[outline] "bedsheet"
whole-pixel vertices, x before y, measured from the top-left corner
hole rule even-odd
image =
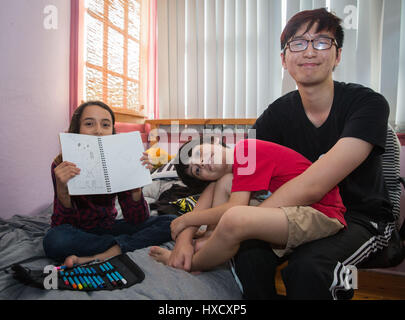
[[[211,271],[195,275],[180,270],[165,266],[149,257],[147,248],[126,253],[145,272],[145,280],[129,288],[110,291],[81,292],[66,290],[45,290],[27,286],[14,279],[9,268],[13,263],[19,263],[29,268],[42,270],[45,266],[56,263],[45,257],[42,245],[42,240],[50,225],[50,219],[52,211],[52,204],[39,215],[29,217],[16,215],[9,219],[0,219],[0,299],[48,299],[86,300],[90,299],[105,300],[141,300],[152,299],[175,300],[212,300],[216,299],[227,300],[242,299],[242,295],[227,263]],[[175,245],[172,241],[161,245],[170,249]]]

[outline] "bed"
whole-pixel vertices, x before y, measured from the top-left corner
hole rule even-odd
[[[166,266],[153,260],[148,254],[148,248],[127,252],[128,256],[145,272],[145,279],[140,283],[136,284],[129,288],[110,291],[102,291],[84,292],[65,290],[50,290],[40,289],[25,285],[14,279],[10,269],[11,265],[17,263],[32,269],[41,270],[47,265],[56,263],[45,257],[42,245],[42,240],[50,225],[50,219],[52,212],[52,203],[48,208],[36,216],[22,216],[16,215],[9,219],[0,219],[0,299],[15,300],[88,300],[92,299],[101,300],[231,300],[242,299],[242,295],[230,269],[229,264],[225,264],[211,271],[195,275]],[[182,184],[176,179],[157,179],[144,188],[144,195],[149,204],[154,203],[164,191],[170,189],[173,184]],[[173,248],[174,242],[168,242],[161,245],[167,248]],[[151,214],[157,214],[155,210]]]
[[[50,225],[50,218],[52,214],[52,203],[37,216],[24,216],[16,215],[9,219],[0,219],[0,299],[17,300],[36,300],[40,299],[71,300],[169,300],[242,300],[242,293],[227,263],[211,271],[195,275],[180,270],[165,266],[149,257],[147,248],[126,253],[142,270],[145,274],[145,279],[141,282],[123,290],[83,292],[64,290],[46,290],[27,286],[14,279],[10,269],[13,264],[19,263],[23,266],[35,270],[42,270],[47,265],[56,263],[45,257],[42,245],[43,238]],[[115,126],[117,133],[135,131],[140,131],[142,139],[146,149],[152,146],[156,139],[154,133],[158,128],[171,133],[170,124],[175,123],[182,130],[189,128],[197,129],[200,133],[204,130],[213,130],[223,132],[223,138],[230,134],[231,138],[227,143],[234,142],[236,132],[242,132],[244,137],[256,119],[168,119],[164,120],[147,120],[142,124],[134,123],[116,122]],[[182,185],[173,173],[174,167],[168,164],[152,174],[153,183],[143,188],[145,198],[151,207],[151,214],[161,214],[167,207],[160,211],[153,208],[154,204],[159,203],[159,197],[174,185]],[[161,245],[170,249],[174,247],[174,242],[168,242]],[[118,219],[122,217],[117,200]],[[161,143],[166,141],[159,137]],[[169,135],[169,140],[174,139]]]

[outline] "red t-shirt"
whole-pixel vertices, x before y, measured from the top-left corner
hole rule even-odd
[[[272,193],[285,183],[304,172],[312,163],[302,155],[292,149],[270,142],[252,139],[240,140],[235,146],[234,155],[232,192],[241,191],[252,191],[268,190]],[[338,186],[330,191],[318,202],[310,206],[331,218],[337,218],[343,225],[347,226],[344,216],[346,209],[340,196]]]

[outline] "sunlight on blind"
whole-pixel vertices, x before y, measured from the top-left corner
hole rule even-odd
[[[84,73],[83,100],[102,100],[112,107],[123,108],[136,111],[140,111],[140,92],[139,88],[140,60],[140,39],[141,7],[140,0],[86,0],[84,58],[85,62]]]

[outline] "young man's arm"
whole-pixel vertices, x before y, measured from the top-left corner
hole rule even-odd
[[[240,191],[231,193],[229,201],[221,205],[211,208],[203,210],[193,211],[186,214],[174,220],[171,224],[172,238],[175,239],[181,231],[185,228],[190,226],[213,225],[217,224],[224,213],[229,209],[235,206],[242,205],[248,205],[250,198],[250,192],[246,191]]]
[[[285,206],[309,205],[317,202],[323,198],[325,194],[337,185],[363,162],[369,155],[373,149],[373,145],[361,139],[348,137],[350,138],[342,138],[324,155],[310,166],[304,173],[289,181],[273,193],[271,197],[262,202],[259,206],[276,208]]]

